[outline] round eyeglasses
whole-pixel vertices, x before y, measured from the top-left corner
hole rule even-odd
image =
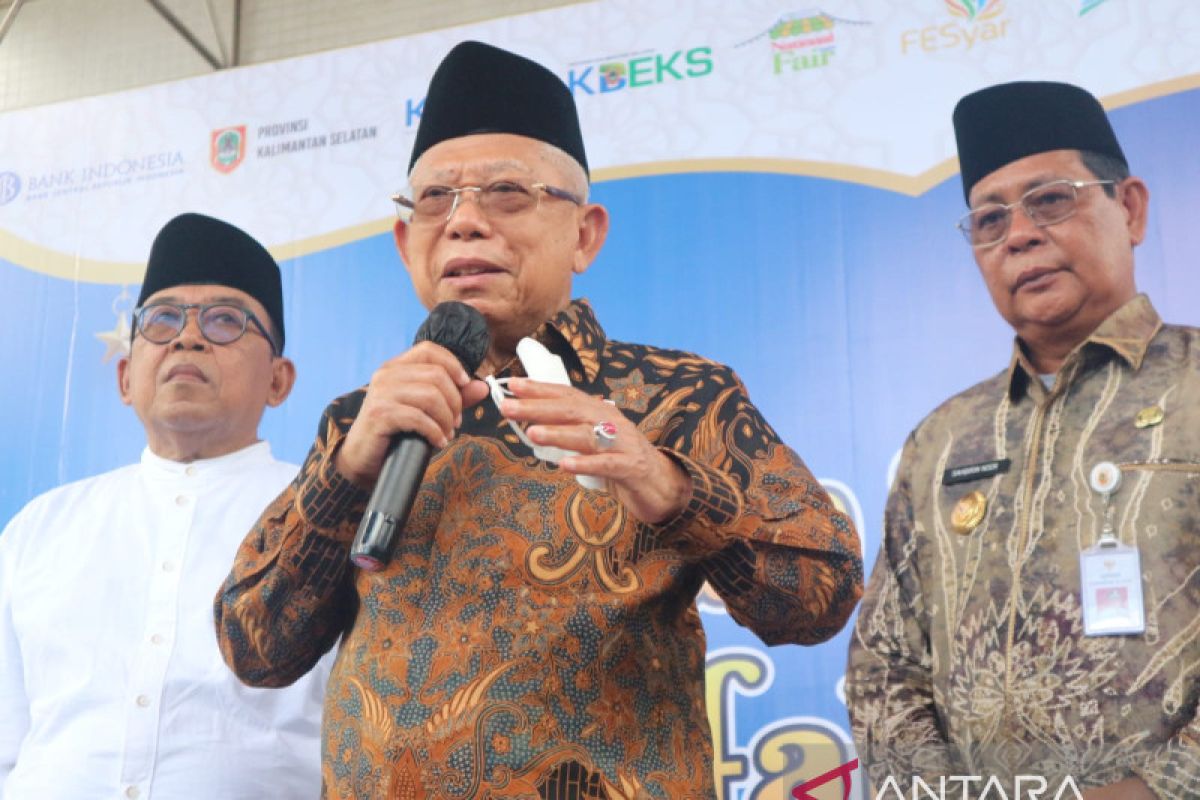
[[[490,218],[514,216],[538,207],[542,194],[583,206],[584,201],[573,193],[544,183],[526,183],[515,180],[501,180],[482,186],[465,186],[459,187],[431,186],[421,189],[413,200],[399,193],[392,196],[399,218],[407,224],[431,224],[448,222],[460,203],[464,193],[474,193],[480,210]]]
[[[166,344],[178,337],[186,326],[189,309],[196,309],[199,330],[206,340],[217,345],[232,344],[246,333],[249,322],[270,344],[273,355],[278,355],[279,351],[273,339],[253,312],[239,306],[224,303],[204,304],[187,304],[162,302],[150,304],[134,309],[134,327],[147,341],[157,344]]]
[[[958,221],[957,225],[969,244],[978,249],[991,247],[999,244],[1007,238],[1011,225],[1013,210],[1019,206],[1036,226],[1045,227],[1066,220],[1077,212],[1078,190],[1085,187],[1116,184],[1114,180],[1075,181],[1063,179],[1049,182],[1031,189],[1012,204],[988,203],[971,210]]]

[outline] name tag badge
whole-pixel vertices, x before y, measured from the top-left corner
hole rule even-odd
[[[1114,541],[1103,542],[1080,553],[1082,604],[1085,636],[1098,636],[1139,634],[1145,631],[1140,555],[1136,547],[1127,546]]]
[[[942,484],[948,486],[988,478],[1007,472],[1011,465],[1011,459],[1004,458],[973,464],[950,467],[943,472]]]

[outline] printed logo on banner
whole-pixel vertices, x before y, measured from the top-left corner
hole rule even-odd
[[[574,95],[588,95],[607,94],[633,88],[640,88],[705,77],[714,71],[712,47],[700,46],[685,50],[665,51],[647,51],[576,62],[569,70],[566,83]]]
[[[239,125],[211,131],[210,148],[210,162],[213,168],[222,173],[228,174],[238,167],[244,159],[246,150],[246,125]]]
[[[59,167],[47,172],[26,176],[25,185],[26,199],[32,202],[74,194],[123,187],[138,183],[182,176],[185,172],[185,160],[181,151],[163,152],[113,158],[78,167]]]
[[[0,206],[6,205],[15,199],[19,195],[22,185],[21,178],[15,172],[6,171],[0,173]]]
[[[777,75],[817,69],[828,66],[836,52],[836,26],[841,25],[864,25],[869,23],[838,18],[818,9],[809,9],[804,11],[791,13],[782,16],[764,32],[735,46],[742,47],[764,40],[768,43],[773,73]]]
[[[835,19],[824,12],[805,12],[805,14],[782,18],[768,30],[774,74],[781,74],[784,70],[799,71],[828,66],[835,52]]]
[[[970,21],[991,19],[1003,12],[1003,0],[944,0],[951,14],[965,18]]]
[[[1006,37],[1008,33],[1008,20],[1004,15],[1005,9],[1004,0],[943,0],[945,8],[954,21],[905,30],[901,33],[900,42],[901,55],[909,55],[919,51],[928,53],[958,49],[969,50],[978,45]]]
[[[1081,17],[1098,7],[1104,4],[1108,0],[1082,0],[1081,9],[1080,7],[1079,16]]]

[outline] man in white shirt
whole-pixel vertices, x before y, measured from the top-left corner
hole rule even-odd
[[[135,318],[131,353],[117,364],[121,400],[134,408],[145,429],[148,443],[139,463],[58,488],[31,501],[0,534],[0,797],[6,800],[116,798],[219,799],[316,798],[320,790],[320,716],[329,655],[321,666],[286,689],[252,689],[241,684],[220,658],[212,624],[212,600],[241,540],[266,505],[290,482],[298,467],[276,461],[256,433],[263,410],[283,403],[295,381],[295,365],[282,355],[284,335],[280,270],[268,252],[244,231],[213,218],[187,213],[167,223],[153,244]]]

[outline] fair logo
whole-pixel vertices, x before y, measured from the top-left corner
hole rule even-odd
[[[835,52],[835,20],[828,14],[811,11],[781,19],[767,31],[771,48],[774,75],[787,71],[795,72],[828,66]]]
[[[0,172],[0,206],[6,205],[15,199],[19,195],[22,185],[20,176],[13,172],[7,171],[5,172]]]
[[[939,24],[905,30],[901,33],[900,46],[902,56],[916,52],[930,53],[955,49],[970,50],[975,47],[1007,36],[1009,20],[1004,16],[1005,8],[1003,0],[943,0],[944,6],[952,20]]]
[[[228,174],[238,167],[244,159],[246,147],[246,129],[245,125],[222,128],[212,131],[210,142],[210,162],[213,168],[222,173]]]
[[[867,25],[867,22],[837,18],[819,9],[809,9],[804,11],[790,13],[781,17],[765,31],[735,46],[742,47],[764,40],[768,43],[773,72],[777,75],[812,70],[829,66],[836,52],[835,27],[849,25]]]

